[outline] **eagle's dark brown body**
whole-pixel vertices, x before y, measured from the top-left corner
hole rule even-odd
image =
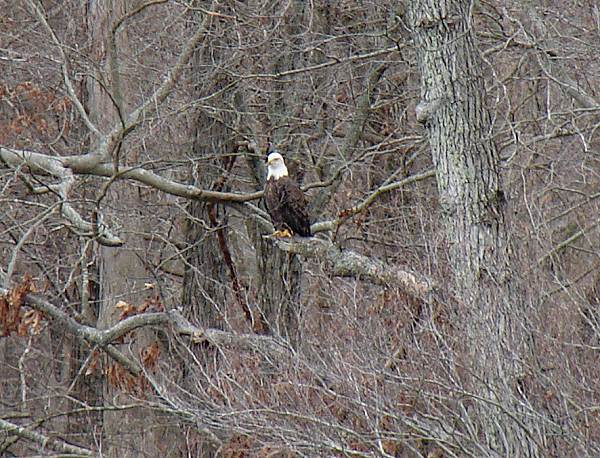
[[[264,199],[275,229],[279,231],[287,229],[298,235],[305,237],[311,236],[310,223],[307,208],[307,201],[302,191],[297,184],[286,175],[277,179],[271,177],[266,182],[264,192]]]

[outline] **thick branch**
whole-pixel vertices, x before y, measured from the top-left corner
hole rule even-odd
[[[293,355],[293,350],[282,341],[269,336],[252,334],[239,334],[210,328],[202,329],[192,324],[177,310],[172,310],[168,312],[170,322],[176,332],[182,335],[188,335],[193,338],[193,342],[198,343],[205,340],[215,346],[248,351],[255,351],[260,353],[269,355],[274,358],[278,358]]]
[[[163,177],[151,171],[142,168],[132,167],[118,167],[115,174],[115,168],[113,164],[94,164],[74,162],[71,157],[56,157],[34,152],[0,147],[0,160],[9,166],[15,168],[26,165],[34,172],[52,175],[67,181],[68,187],[61,188],[62,184],[48,186],[63,196],[72,184],[73,175],[92,175],[102,177],[133,180],[168,194],[195,200],[221,203],[221,204],[238,206],[261,198],[264,191],[244,194],[206,190],[192,185],[180,183]],[[430,170],[402,180],[382,186],[374,191],[360,203],[349,209],[340,218],[313,224],[312,229],[313,233],[333,230],[347,218],[363,211],[375,201],[379,196],[418,181],[434,176],[434,171]],[[79,215],[66,201],[62,206],[63,215],[76,227],[83,232],[91,233],[93,228],[92,224],[83,220]],[[106,228],[98,228],[100,243],[111,246],[119,246],[123,242]],[[253,212],[259,212],[262,217],[267,216],[254,206]],[[310,184],[305,188],[311,188]]]
[[[0,430],[4,430],[8,434],[16,435],[36,443],[40,445],[42,449],[48,448],[58,452],[69,454],[69,456],[81,456],[85,457],[90,456],[95,456],[95,454],[90,450],[73,445],[53,437],[44,435],[7,421],[0,418]]]
[[[55,157],[30,151],[0,147],[0,160],[9,166],[15,168],[26,164],[33,172],[50,174],[59,178],[69,173],[77,175],[91,175],[105,177],[114,177],[116,168],[111,164],[91,164],[74,160],[75,156],[61,157]],[[204,190],[195,186],[183,184],[176,181],[167,179],[143,168],[129,167],[118,167],[116,173],[118,179],[130,179],[142,183],[169,194],[196,200],[224,203],[241,203],[259,199],[263,195],[262,191],[244,194]],[[58,191],[58,186],[51,186],[53,190]]]
[[[183,184],[176,181],[167,179],[150,171],[141,168],[127,167],[118,167],[116,174],[119,179],[131,179],[150,186],[156,189],[170,194],[195,200],[214,202],[218,202],[223,204],[232,203],[241,203],[258,199],[262,197],[263,191],[245,194],[205,190],[196,186]],[[82,167],[73,168],[77,173],[108,177],[112,177],[115,173],[114,165],[104,164],[99,164],[92,168]]]
[[[67,332],[76,336],[82,340],[104,347],[107,354],[126,368],[130,372],[137,376],[142,370],[141,366],[135,361],[129,358],[122,353],[115,347],[109,344],[115,339],[125,334],[127,332],[116,333],[116,337],[111,340],[110,337],[115,335],[110,333],[111,329],[101,330],[80,323],[70,316],[48,301],[36,295],[30,294],[25,297],[25,303],[29,306],[44,313],[48,317],[58,321],[64,326]],[[9,290],[4,288],[0,288],[0,295],[7,295]]]
[[[335,276],[363,278],[380,285],[398,285],[411,295],[420,297],[433,291],[435,285],[433,281],[422,276],[383,262],[375,258],[362,255],[350,250],[341,249],[329,241],[314,237],[305,239],[274,239],[278,247],[285,251],[311,258],[324,260],[330,271]]]

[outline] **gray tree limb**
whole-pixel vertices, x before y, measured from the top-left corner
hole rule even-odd
[[[350,250],[341,249],[330,241],[314,237],[312,238],[274,239],[278,247],[285,251],[307,257],[323,260],[333,276],[362,278],[379,285],[398,285],[408,293],[414,296],[421,297],[435,290],[435,283],[421,275],[385,263],[375,258],[365,256]]]
[[[404,179],[390,183],[384,184],[375,190],[361,202],[350,208],[343,211],[343,216],[328,221],[324,221],[313,224],[311,227],[313,233],[325,231],[333,231],[340,225],[349,218],[364,211],[379,197],[384,194],[401,188],[409,184],[429,178],[435,177],[436,172],[433,168],[422,173],[410,176]]]
[[[69,454],[70,457],[84,457],[93,456],[97,455],[93,451],[77,446],[68,443],[55,437],[47,436],[29,429],[29,428],[18,425],[2,419],[0,419],[0,430],[6,431],[7,434],[15,435],[39,444],[44,449],[50,449],[59,452]]]
[[[77,231],[98,237],[98,240],[101,244],[109,246],[120,246],[123,244],[122,240],[111,232],[109,228],[97,225],[84,220],[69,202],[69,193],[75,183],[75,177],[73,172],[70,168],[65,166],[64,158],[50,156],[30,151],[20,151],[15,149],[0,147],[0,161],[13,168],[18,168],[24,165],[28,166],[33,172],[44,174],[48,174],[60,180],[58,183],[51,185],[51,189],[60,196],[61,214]]]
[[[132,374],[137,375],[142,371],[141,365],[134,360],[124,355],[111,344],[116,340],[137,329],[150,326],[169,326],[176,334],[191,336],[193,344],[205,341],[220,347],[255,351],[275,357],[290,356],[292,350],[283,342],[268,336],[251,334],[242,334],[207,328],[201,328],[192,324],[176,309],[164,312],[145,313],[128,317],[105,329],[100,329],[80,323],[75,319],[47,300],[35,294],[28,294],[25,298],[25,304],[32,308],[41,312],[48,318],[58,321],[66,331],[82,340],[102,348],[115,360],[120,363]],[[0,295],[7,295],[10,291],[5,288],[0,288]]]

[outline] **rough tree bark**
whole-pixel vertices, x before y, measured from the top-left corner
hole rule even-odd
[[[411,20],[422,82],[421,101],[417,108],[417,118],[426,125],[436,170],[441,209],[450,250],[456,295],[463,313],[464,357],[458,356],[459,364],[464,364],[465,386],[474,396],[464,403],[463,426],[472,439],[471,449],[489,456],[537,456],[539,452],[533,425],[528,419],[524,406],[527,402],[523,387],[524,367],[528,350],[525,317],[525,300],[519,292],[514,274],[511,270],[511,257],[504,215],[504,199],[499,172],[498,153],[491,134],[492,127],[490,111],[486,105],[483,66],[472,29],[472,2],[468,0],[446,0],[438,2],[418,0],[411,3]]]

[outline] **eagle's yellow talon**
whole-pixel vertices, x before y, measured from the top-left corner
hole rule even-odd
[[[281,230],[277,230],[270,236],[275,237],[289,238],[292,237],[292,234],[290,230],[288,229],[285,229]]]

